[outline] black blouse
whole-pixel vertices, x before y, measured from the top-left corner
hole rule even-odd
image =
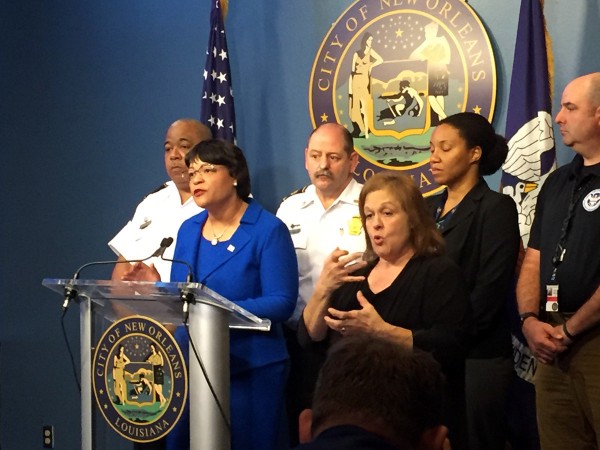
[[[330,300],[330,306],[338,310],[349,311],[361,308],[356,297],[357,291],[361,291],[386,323],[413,331],[413,347],[430,352],[441,365],[446,375],[462,373],[466,351],[466,341],[470,318],[470,310],[467,292],[461,271],[450,259],[444,256],[416,257],[410,260],[390,286],[376,294],[371,291],[367,280],[344,284],[333,293]],[[307,346],[311,341],[302,319],[299,330],[300,343]],[[334,340],[341,338],[340,334],[329,329],[323,344],[328,348]],[[368,276],[376,263],[372,263],[354,274]]]

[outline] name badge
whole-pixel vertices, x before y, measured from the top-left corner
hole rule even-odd
[[[546,311],[551,312],[556,312],[559,310],[558,299],[558,295],[559,285],[547,285],[546,288],[547,292],[546,303]]]
[[[290,234],[297,234],[301,232],[301,225],[299,224],[292,224],[289,226],[289,230]]]

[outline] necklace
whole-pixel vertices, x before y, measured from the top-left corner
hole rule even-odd
[[[230,226],[227,226],[217,237],[217,235],[214,230],[213,225],[211,220],[211,231],[213,235],[213,237],[211,240],[211,245],[216,246],[220,241],[220,240],[224,235],[226,233]]]
[[[209,217],[210,222],[211,230],[213,237],[211,240],[211,245],[216,246],[220,241],[220,240],[227,232],[231,227],[239,223],[239,218],[242,216],[239,216],[241,210],[243,214],[246,204],[242,202],[237,212],[235,213],[234,218],[235,220],[231,223],[218,235],[215,233],[212,220]]]

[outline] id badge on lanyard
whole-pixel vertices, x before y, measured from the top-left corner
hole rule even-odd
[[[559,310],[558,296],[559,286],[558,284],[550,284],[546,286],[546,306],[545,310],[548,312],[558,312]]]
[[[558,265],[563,261],[566,250],[559,245],[557,250],[557,254],[553,260],[554,268],[549,282],[546,286],[546,305],[545,310],[548,312],[559,312],[559,304],[558,300],[559,286],[557,282],[557,275]]]
[[[545,310],[548,312],[559,312],[559,307],[558,295],[559,293],[559,286],[557,282],[557,274],[558,268],[565,258],[567,237],[569,230],[570,224],[575,214],[575,207],[584,192],[584,188],[592,178],[587,176],[581,183],[575,185],[572,192],[567,214],[563,222],[561,232],[554,255],[552,259],[553,267],[553,271],[548,284],[546,286],[546,305]]]

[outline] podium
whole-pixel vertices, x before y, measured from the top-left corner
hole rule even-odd
[[[137,315],[151,318],[167,326],[180,326],[183,319],[181,293],[183,289],[194,295],[195,302],[189,304],[189,325],[190,335],[202,360],[206,374],[221,405],[223,413],[219,408],[194,353],[190,350],[188,379],[189,383],[190,425],[190,450],[208,449],[225,450],[230,448],[230,436],[223,412],[229,423],[229,328],[268,331],[271,325],[269,320],[257,317],[203,285],[196,283],[132,282],[101,280],[44,279],[42,285],[64,296],[66,287],[73,288],[77,293],[74,302],[80,306],[81,404],[82,450],[95,450],[94,434],[97,423],[98,410],[93,400],[92,383],[92,369],[93,349],[106,329],[115,321],[125,316]]]

